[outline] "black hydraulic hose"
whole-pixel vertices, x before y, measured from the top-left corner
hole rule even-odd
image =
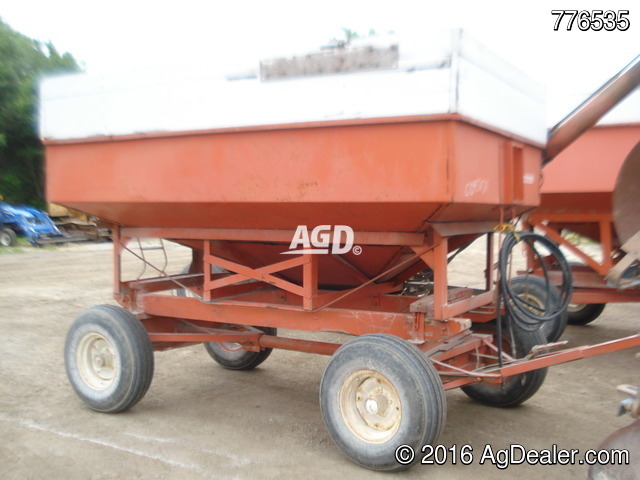
[[[565,312],[571,299],[572,287],[572,276],[569,264],[557,244],[544,236],[529,232],[520,232],[516,233],[508,233],[501,248],[499,256],[500,282],[500,293],[508,318],[521,328],[528,331],[535,331],[545,322],[552,321]],[[546,301],[544,307],[530,302],[522,294],[514,293],[511,286],[508,269],[513,248],[520,242],[525,242],[536,257],[544,275],[546,291]],[[551,295],[551,285],[548,268],[550,256],[553,260],[553,264],[557,265],[562,275],[562,282],[560,286],[560,296],[558,300],[555,295]],[[550,255],[543,256],[536,244],[544,246]]]

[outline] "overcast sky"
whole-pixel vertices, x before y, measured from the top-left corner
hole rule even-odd
[[[550,97],[568,92],[591,92],[640,53],[640,9],[635,2],[611,0],[569,2],[558,0],[512,1],[348,0],[307,1],[303,0],[182,0],[178,1],[114,0],[99,2],[88,0],[0,0],[0,17],[15,29],[29,37],[52,42],[61,51],[68,51],[91,72],[163,67],[175,68],[196,64],[211,64],[231,67],[256,64],[262,58],[316,49],[333,38],[341,37],[342,26],[364,34],[372,28],[381,33],[392,31],[402,34],[428,29],[461,27],[484,45],[512,63],[546,87]],[[553,31],[554,17],[550,10],[575,8],[578,2],[581,9],[628,9],[631,27],[625,32],[581,31],[575,26],[568,32],[564,22],[560,31]]]

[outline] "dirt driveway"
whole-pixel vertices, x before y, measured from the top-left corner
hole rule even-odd
[[[3,479],[167,479],[384,478],[391,476],[365,470],[349,462],[331,442],[322,421],[318,403],[318,387],[327,357],[277,351],[259,368],[250,372],[226,371],[214,363],[200,345],[156,354],[155,378],[145,398],[129,412],[115,415],[94,413],[81,404],[68,384],[63,363],[63,346],[67,328],[81,309],[103,303],[112,303],[110,244],[94,244],[49,250],[27,249],[20,253],[0,255],[0,462]],[[420,465],[393,478],[449,479],[540,478],[586,478],[587,467],[583,465],[547,466],[513,465],[502,471],[490,462],[478,463],[487,443],[495,450],[518,444],[528,449],[578,449],[581,453],[596,446],[612,431],[631,422],[631,418],[614,416],[619,397],[614,388],[621,383],[639,383],[640,362],[634,359],[635,351],[625,351],[552,368],[540,392],[519,408],[502,410],[479,406],[458,390],[447,392],[448,418],[440,443],[447,448],[470,445],[475,455],[471,465]],[[638,332],[640,305],[609,305],[601,318],[588,327],[569,327],[564,337],[573,345],[606,341]],[[189,258],[179,251],[171,268],[179,271]]]

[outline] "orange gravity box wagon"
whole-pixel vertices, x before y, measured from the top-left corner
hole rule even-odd
[[[550,352],[570,296],[570,275],[557,292],[531,273],[509,280],[506,268],[496,269],[495,230],[511,230],[512,222],[539,205],[541,170],[548,150],[543,90],[532,81],[459,30],[445,36],[429,35],[415,41],[340,46],[309,55],[263,62],[261,71],[225,76],[217,73],[180,71],[157,77],[139,74],[83,75],[48,78],[41,84],[41,134],[45,144],[48,200],[101,218],[113,227],[115,298],[121,307],[102,305],[81,312],[68,333],[65,355],[68,376],[77,394],[92,409],[105,412],[125,411],[144,397],[153,376],[153,351],[203,342],[214,359],[229,369],[251,369],[262,363],[275,348],[331,355],[320,385],[320,408],[330,436],[349,459],[368,468],[387,471],[407,468],[412,462],[397,462],[396,449],[403,444],[418,450],[437,441],[446,419],[445,390],[461,387],[472,398],[493,406],[512,406],[524,402],[540,388],[549,365],[640,345],[639,335],[604,344]],[[192,249],[192,262],[183,274],[171,274],[152,264],[153,276],[123,280],[122,254],[129,251],[145,262],[144,251],[135,254],[132,239],[166,239]],[[485,289],[450,286],[447,267],[451,258],[481,236],[487,236]],[[570,138],[555,138],[554,148],[562,149],[586,128],[572,130],[575,121],[592,125],[603,112],[597,100],[603,97],[614,103],[633,88],[619,78],[561,131]],[[344,333],[355,336],[342,344],[278,336],[277,329]],[[545,322],[514,321],[518,299],[527,299],[524,309]],[[505,237],[535,248],[541,238],[509,233]],[[421,278],[421,295],[407,294],[407,281]],[[622,76],[638,84],[638,63]],[[531,284],[544,293],[539,297],[522,289]],[[558,252],[550,256],[562,265],[564,259]]]

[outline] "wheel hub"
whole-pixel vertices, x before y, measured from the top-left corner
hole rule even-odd
[[[113,347],[109,341],[103,336],[95,332],[91,332],[83,337],[79,344],[77,352],[77,363],[79,372],[83,380],[92,388],[98,390],[103,390],[109,387],[115,379],[117,370],[119,363]]]
[[[365,441],[379,443],[387,441],[394,436],[399,427],[402,413],[400,400],[397,392],[388,379],[378,372],[367,370],[362,370],[354,373],[345,381],[340,393],[341,410],[346,423],[353,433]]]
[[[532,306],[526,305],[526,308],[536,315],[542,315],[545,310],[545,306],[543,302],[539,298],[534,295],[527,293],[521,293],[517,295]]]
[[[367,413],[373,415],[377,414],[383,416],[384,416],[389,404],[387,397],[383,395],[375,395],[367,399],[365,403],[365,408]]]

